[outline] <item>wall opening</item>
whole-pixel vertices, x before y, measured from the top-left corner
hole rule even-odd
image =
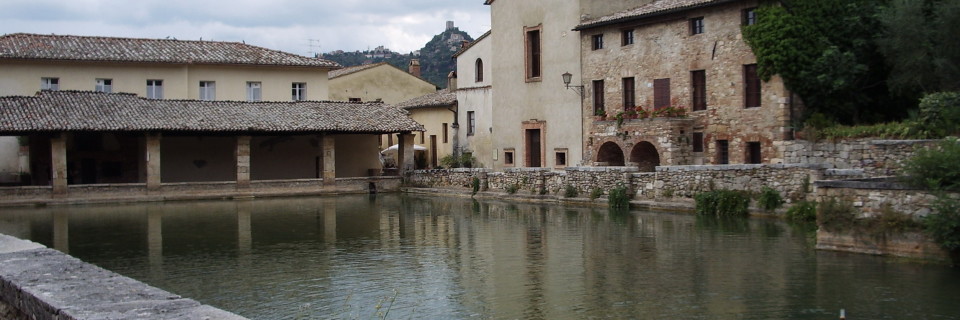
[[[655,172],[655,167],[660,165],[660,158],[657,149],[649,142],[644,141],[636,144],[632,149],[630,157],[630,161],[638,164],[639,170],[642,172]]]
[[[597,159],[598,165],[605,166],[624,166],[625,164],[624,155],[623,151],[616,143],[612,142],[605,142],[600,148],[597,154]]]

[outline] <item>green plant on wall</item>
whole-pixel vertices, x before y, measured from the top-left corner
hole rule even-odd
[[[480,187],[481,183],[479,178],[475,177],[473,177],[471,181],[472,191],[472,195],[473,195],[477,194],[480,189]]]
[[[618,186],[610,190],[608,196],[608,203],[611,208],[629,208],[630,204],[630,197],[628,191],[626,187],[622,185],[618,185]]]
[[[817,213],[817,203],[813,201],[801,201],[796,203],[788,209],[786,213],[786,217],[788,221],[797,222],[815,222]]]
[[[762,189],[757,200],[757,203],[760,208],[768,212],[771,212],[783,206],[784,201],[780,194],[775,190],[766,186],[762,188]]]
[[[593,200],[595,200],[599,198],[603,195],[603,190],[599,188],[595,188],[591,191],[590,195],[590,199]]]
[[[565,186],[564,197],[569,198],[574,198],[578,196],[579,194],[579,190],[575,187],[572,185],[568,184]]]
[[[516,184],[512,184],[506,187],[507,194],[514,194],[519,190],[520,186]]]
[[[704,215],[727,216],[747,216],[749,213],[749,203],[750,199],[744,192],[731,190],[716,190],[700,193],[694,196],[696,209],[696,213]]]

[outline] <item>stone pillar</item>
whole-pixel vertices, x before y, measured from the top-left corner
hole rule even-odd
[[[236,185],[238,189],[243,188],[249,188],[250,184],[250,146],[251,136],[238,136],[236,140],[236,151],[235,149],[237,174],[236,177]]]
[[[146,136],[146,168],[147,172],[146,177],[147,191],[155,191],[160,189],[161,185],[161,133],[148,133]]]
[[[400,142],[398,152],[398,165],[401,175],[404,175],[415,169],[414,150],[414,135],[411,133],[403,133],[399,135]]]
[[[67,167],[66,133],[59,133],[51,138],[51,149],[52,163],[51,161],[52,187],[54,196],[62,196],[66,195],[68,186]]]
[[[324,185],[328,186],[332,186],[336,184],[336,163],[335,142],[335,138],[332,136],[324,133],[321,138],[323,168],[322,175]]]

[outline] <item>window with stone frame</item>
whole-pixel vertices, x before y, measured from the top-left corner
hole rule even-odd
[[[604,80],[593,80],[592,82],[593,96],[594,114],[598,114],[602,111],[605,111],[604,100]]]
[[[558,148],[556,149],[555,150],[555,162],[554,160],[555,167],[559,168],[566,167],[567,165],[567,157],[568,149],[566,148]]]
[[[755,64],[743,65],[744,98],[744,108],[755,108],[761,106],[761,82],[757,72],[757,65]]]
[[[690,35],[695,35],[704,33],[704,17],[699,17],[695,18],[691,18],[689,21],[690,27]]]
[[[592,35],[591,40],[592,46],[592,50],[598,50],[603,49],[603,34],[595,34],[597,35]]]
[[[670,84],[670,78],[665,78],[661,79],[655,79],[653,87],[654,89],[654,109],[660,109],[668,107],[671,105]]]
[[[624,111],[629,111],[634,109],[636,105],[635,92],[635,77],[627,77],[622,79],[623,101],[623,105]]]
[[[692,111],[699,111],[706,110],[707,105],[706,96],[706,81],[705,70],[698,70],[694,71],[691,71],[691,85],[692,101],[691,105]]]
[[[504,165],[507,166],[514,166],[515,164],[515,149],[509,148],[511,149],[504,149]]]
[[[526,73],[526,77],[527,81],[539,81],[541,77],[541,56],[542,52],[541,39],[541,32],[542,26],[536,26],[538,27],[526,28],[525,35],[525,51]]]
[[[716,164],[729,164],[729,144],[728,140],[716,140]]]
[[[704,136],[703,132],[693,132],[692,135],[692,146],[693,152],[703,152],[704,150]]]
[[[752,164],[758,164],[762,163],[762,153],[761,155],[762,146],[760,142],[747,142],[746,155],[745,163]]]
[[[633,29],[630,29],[626,30],[622,30],[621,33],[621,45],[624,46],[634,44],[634,31]]]

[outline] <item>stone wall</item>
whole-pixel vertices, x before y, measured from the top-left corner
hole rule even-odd
[[[5,319],[223,319],[246,319],[239,316],[157,288],[103,269],[41,245],[0,234],[0,318]]]
[[[783,163],[812,164],[819,164],[831,168],[843,170],[851,170],[846,175],[868,177],[891,176],[899,174],[904,161],[910,158],[918,148],[928,148],[936,145],[938,140],[885,140],[861,139],[859,140],[846,140],[838,142],[823,141],[819,142],[812,142],[804,140],[786,141],[782,143],[784,157]]]

